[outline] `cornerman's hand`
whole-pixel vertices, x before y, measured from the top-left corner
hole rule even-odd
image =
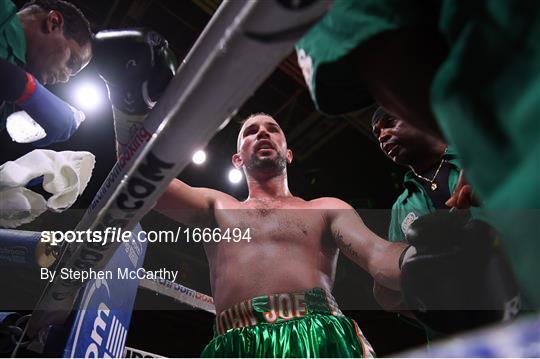
[[[453,193],[449,199],[444,203],[450,208],[454,207],[458,209],[468,209],[472,206],[479,206],[480,204],[477,198],[473,195],[473,191],[470,185],[465,178],[463,170],[461,170],[456,186]]]

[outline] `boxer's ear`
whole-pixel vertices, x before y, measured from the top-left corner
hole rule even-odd
[[[235,168],[240,169],[243,165],[243,161],[239,153],[237,153],[232,156],[232,162],[235,167]]]
[[[293,159],[293,154],[292,150],[288,149],[287,148],[286,160],[287,158],[287,163],[290,164],[292,163]]]

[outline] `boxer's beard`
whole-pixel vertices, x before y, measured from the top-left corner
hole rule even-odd
[[[266,157],[261,158],[255,155],[252,156],[246,164],[246,168],[249,172],[258,171],[269,172],[280,173],[286,168],[287,162],[286,158],[282,154],[278,153],[276,157],[272,158]]]

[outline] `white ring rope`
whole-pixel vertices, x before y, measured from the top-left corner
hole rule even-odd
[[[144,278],[139,281],[139,287],[147,289],[163,295],[169,297],[196,308],[201,309],[214,314],[216,313],[214,303],[212,297],[176,283],[162,278],[150,279]]]

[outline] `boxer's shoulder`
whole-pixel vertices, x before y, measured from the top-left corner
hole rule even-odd
[[[348,203],[340,199],[333,197],[322,197],[320,198],[314,199],[308,202],[310,207],[314,209],[337,210],[347,210],[354,209]]]

